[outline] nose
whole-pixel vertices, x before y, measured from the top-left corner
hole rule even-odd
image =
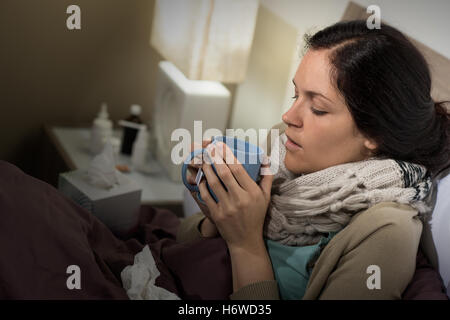
[[[282,121],[286,123],[289,126],[302,127],[303,123],[302,115],[299,101],[294,101],[294,102],[290,108],[282,115]]]

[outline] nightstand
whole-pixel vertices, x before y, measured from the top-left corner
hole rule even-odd
[[[60,171],[50,173],[54,176],[62,172],[85,168],[87,168],[93,157],[89,152],[90,128],[74,127],[46,126],[45,133],[52,148],[50,150],[47,142],[47,154],[45,158],[50,159],[55,150],[57,159],[51,159],[50,163],[54,163],[58,164],[53,170]],[[170,180],[166,172],[154,158],[150,158],[150,162],[152,166],[156,167],[156,173],[149,174],[145,174],[135,171],[125,173],[129,178],[133,180],[142,187],[141,201],[143,205],[151,205],[157,207],[169,209],[179,216],[183,217],[183,194],[185,187],[183,183]],[[118,164],[127,165],[131,168],[131,157],[123,154],[119,154],[118,159]],[[115,129],[113,136],[120,138],[123,131]],[[47,181],[55,185],[55,181]],[[48,172],[52,168],[47,168]]]

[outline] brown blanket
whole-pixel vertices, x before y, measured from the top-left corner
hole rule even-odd
[[[231,276],[227,251],[225,243],[221,238],[200,240],[187,244],[178,244],[175,240],[179,219],[173,212],[148,206],[141,206],[139,225],[121,240],[115,236],[102,222],[85,210],[66,198],[53,187],[24,173],[9,163],[0,160],[0,299],[128,299],[121,282],[120,274],[124,267],[133,263],[135,254],[142,250],[145,245],[149,245],[161,275],[157,278],[155,284],[165,288],[184,299],[226,299],[232,290]],[[65,273],[70,265],[80,266],[81,276],[81,289],[68,289],[66,283],[71,274]]]
[[[14,165],[0,160],[0,299],[128,299],[121,282],[120,274],[124,267],[133,263],[135,254],[141,251],[145,245],[149,245],[161,275],[157,278],[155,284],[176,294],[183,299],[227,299],[232,290],[231,265],[226,245],[222,238],[202,239],[184,244],[176,243],[175,236],[180,220],[172,211],[142,205],[138,225],[125,236],[118,238],[98,219],[62,195],[53,187],[24,173]],[[416,275],[404,295],[406,299],[446,299],[439,276],[419,254]],[[80,267],[81,275],[81,289],[68,289],[66,282],[70,275],[66,272],[69,265],[76,265]]]

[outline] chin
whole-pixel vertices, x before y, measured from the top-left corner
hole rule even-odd
[[[305,171],[302,165],[299,164],[300,160],[296,159],[288,152],[287,152],[284,160],[284,164],[286,168],[286,169],[295,174],[301,174],[305,172]]]

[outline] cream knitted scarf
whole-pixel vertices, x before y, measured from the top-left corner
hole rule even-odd
[[[296,175],[287,170],[284,164],[286,135],[282,133],[274,142],[270,159],[271,167],[278,166],[278,170],[274,176],[271,200],[266,217],[264,232],[265,237],[286,245],[297,246],[316,244],[325,233],[339,231],[347,225],[354,214],[381,202],[392,201],[411,205],[419,211],[419,215],[423,215],[430,210],[425,200],[430,190],[432,184],[427,169],[423,166],[407,162],[389,159],[371,158],[367,160],[333,166],[310,174]]]

